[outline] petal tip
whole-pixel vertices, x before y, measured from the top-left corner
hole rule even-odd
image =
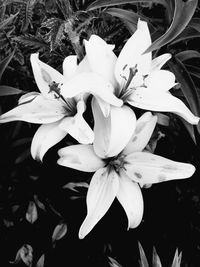
[[[82,231],[79,231],[78,237],[80,238],[78,239],[84,239],[86,235],[83,234]]]

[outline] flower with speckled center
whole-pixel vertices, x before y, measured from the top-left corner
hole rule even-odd
[[[141,222],[143,215],[143,199],[140,187],[151,184],[177,179],[181,179],[191,177],[195,171],[195,167],[188,163],[176,162],[148,152],[144,150],[150,139],[155,127],[157,120],[157,116],[153,116],[150,111],[145,113],[136,121],[132,111],[125,106],[121,107],[112,107],[109,116],[105,118],[96,100],[94,99],[92,105],[95,122],[94,129],[95,136],[93,145],[73,145],[60,149],[58,153],[60,157],[58,161],[60,165],[86,172],[95,172],[91,180],[87,194],[86,202],[87,206],[87,215],[80,228],[79,233],[79,238],[84,238],[95,226],[108,210],[115,198],[120,202],[128,218],[128,229],[137,227]],[[122,143],[119,142],[118,136],[121,136]],[[115,119],[117,115],[118,120]]]
[[[39,60],[38,54],[31,54],[31,63],[35,80],[40,92],[33,92],[23,95],[19,100],[18,106],[11,110],[0,116],[0,123],[2,123],[19,120],[34,123],[42,124],[38,129],[33,138],[31,146],[31,153],[33,158],[42,161],[43,157],[49,148],[61,141],[68,133],[79,142],[83,144],[88,144],[93,142],[94,136],[93,131],[84,119],[83,116],[86,106],[85,104],[84,95],[82,94],[70,99],[64,98],[60,93],[60,85],[73,77],[78,73],[87,69],[87,65],[83,66],[83,64],[77,65],[77,56],[70,56],[65,59],[63,63],[63,75],[50,66]]]
[[[175,76],[171,71],[161,69],[163,66],[172,56],[168,53],[164,54],[152,60],[152,52],[144,53],[147,48],[151,45],[151,38],[147,23],[141,20],[138,20],[137,30],[127,41],[117,57],[113,51],[115,45],[107,44],[101,37],[92,34],[89,40],[85,40],[85,46],[86,54],[85,59],[88,63],[91,71],[80,75],[80,77],[72,82],[67,82],[61,86],[61,90],[66,97],[71,97],[83,92],[89,92],[96,96],[104,116],[108,116],[110,111],[109,98],[101,88],[101,86],[94,88],[94,84],[99,83],[99,76],[103,77],[107,86],[107,92],[114,92],[118,99],[123,101],[124,104],[128,103],[134,107],[150,111],[171,112],[176,114],[192,124],[198,124],[200,118],[195,116],[181,100],[170,93],[169,90],[176,85]],[[103,96],[99,99],[99,95]]]

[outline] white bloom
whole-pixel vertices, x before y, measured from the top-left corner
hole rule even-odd
[[[47,150],[64,138],[68,133],[79,142],[85,144],[93,143],[94,136],[93,132],[83,117],[83,113],[85,109],[84,95],[79,95],[74,98],[68,99],[64,98],[60,93],[60,85],[71,79],[82,71],[87,70],[87,64],[83,65],[84,61],[80,66],[77,66],[77,56],[70,56],[65,59],[63,63],[63,75],[50,66],[39,60],[38,54],[31,54],[31,63],[36,83],[41,93],[34,92],[23,95],[19,100],[19,105],[6,113],[0,116],[0,123],[2,123],[19,120],[34,123],[42,124],[38,129],[33,138],[31,148],[31,153],[34,159],[42,160],[43,157]]]
[[[117,58],[113,51],[114,46],[107,43],[98,36],[92,35],[89,40],[85,42],[86,57],[93,75],[88,74],[82,74],[81,80],[83,85],[78,86],[77,82],[70,86],[65,96],[74,96],[81,92],[89,92],[96,96],[100,97],[103,101],[99,103],[105,116],[108,116],[109,112],[109,108],[108,103],[118,106],[120,100],[114,99],[113,94],[111,97],[110,92],[114,92],[117,97],[121,99],[124,103],[128,103],[132,106],[146,110],[165,112],[171,112],[176,114],[183,118],[191,124],[198,124],[199,118],[195,116],[181,100],[170,93],[169,90],[176,85],[174,73],[166,70],[161,70],[162,66],[171,58],[171,55],[167,53],[160,56],[152,60],[152,52],[143,54],[146,49],[151,45],[151,39],[147,23],[139,19],[137,29],[133,35],[128,39]],[[99,87],[95,86],[95,80]],[[104,78],[104,82],[100,79]],[[65,86],[69,86],[67,82]]]
[[[95,100],[93,100],[93,109],[95,121],[95,125],[94,129],[95,135],[94,145],[75,145],[66,147],[59,150],[59,157],[58,164],[71,168],[86,172],[95,172],[91,180],[87,194],[86,202],[87,204],[87,215],[79,230],[79,237],[84,238],[95,226],[108,210],[116,197],[126,212],[128,220],[128,228],[136,228],[140,223],[143,216],[143,199],[140,186],[176,179],[188,178],[193,175],[195,168],[192,164],[176,162],[144,151],[155,127],[157,120],[157,116],[154,116],[149,112],[144,113],[137,121],[135,126],[134,112],[126,106],[120,107],[111,107],[110,115],[106,119],[103,115],[100,108]],[[113,131],[117,124],[115,118],[117,114],[121,117],[118,122],[118,131]],[[120,137],[123,145],[119,143]]]

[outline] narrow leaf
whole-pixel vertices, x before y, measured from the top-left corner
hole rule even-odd
[[[45,256],[43,253],[42,255],[39,259],[36,265],[36,267],[43,267],[44,265]]]
[[[156,251],[155,247],[153,247],[153,258],[152,263],[153,267],[162,267],[162,265],[159,257]]]
[[[185,42],[192,39],[196,38],[200,38],[200,32],[195,29],[191,28],[192,27],[189,27],[185,28],[183,32],[174,39],[170,44],[171,45],[173,45],[179,42]]]
[[[181,85],[181,88],[184,95],[193,113],[198,116],[200,115],[200,101],[198,95],[197,90],[187,70],[182,62],[175,56],[167,63],[172,71],[175,75],[177,80]]]
[[[1,85],[0,88],[0,96],[4,96],[13,95],[25,93],[23,90],[18,89],[11,86],[3,85]]]
[[[144,251],[139,241],[138,243],[140,255],[140,267],[149,267],[149,265]]]
[[[152,43],[152,45],[143,53],[147,53],[155,50],[158,49],[163,46],[175,39],[185,28],[186,27],[193,16],[198,3],[198,0],[188,0],[190,1],[175,0],[175,9],[173,19],[171,25],[165,34]]]
[[[192,75],[200,79],[200,68],[192,65],[186,64],[185,65],[185,66],[191,75]]]
[[[34,200],[37,206],[41,209],[45,211],[46,211],[45,205],[39,200],[37,195],[34,195]]]
[[[192,18],[189,23],[188,26],[191,27],[200,32],[200,18]]]
[[[111,257],[108,257],[110,261],[109,263],[110,267],[121,267],[123,266],[119,264],[116,260]]]
[[[200,58],[200,53],[198,51],[192,50],[184,50],[186,51],[182,51],[176,54],[176,58],[182,62],[193,58]]]
[[[64,237],[64,236],[67,232],[67,225],[64,223],[60,223],[62,224],[58,224],[55,228],[53,232],[52,239],[53,242],[57,241],[58,240],[59,240]]]
[[[0,62],[0,81],[2,76],[2,75],[8,65],[13,57],[15,52],[15,50],[12,50],[14,51]]]
[[[63,186],[63,189],[69,189],[73,191],[77,192],[79,191],[75,188],[77,187],[81,187],[88,188],[89,187],[88,183],[84,182],[80,182],[74,183],[75,182],[70,182]]]
[[[167,5],[165,1],[165,0],[134,0],[98,0],[96,1],[95,1],[91,4],[88,6],[87,10],[93,10],[99,8],[106,7],[110,6],[119,5],[130,3],[134,4],[139,3],[155,3],[160,4],[164,6],[166,6]]]
[[[15,164],[19,164],[23,162],[25,160],[30,156],[30,148],[29,148],[25,150],[15,159]]]
[[[129,22],[135,25],[136,29],[137,28],[137,24],[138,20],[140,17],[138,14],[132,11],[125,10],[120,8],[109,8],[105,10],[105,14],[106,13],[119,18],[123,20],[124,22],[124,20]]]
[[[191,138],[195,144],[196,146],[197,142],[194,129],[194,125],[189,124],[188,122],[181,118],[180,119],[188,132]]]
[[[178,254],[178,250],[177,248],[174,256],[173,262],[171,267],[180,267],[181,265],[180,266],[181,263],[182,253]]]
[[[183,63],[175,56],[168,62],[168,64],[170,68],[174,73],[176,77],[178,82],[181,84],[181,89],[192,111],[196,116],[200,116],[200,100],[196,87],[187,70]],[[188,125],[186,128],[194,141],[193,129]],[[198,124],[197,127],[199,134],[200,132],[200,127]],[[187,124],[187,122],[183,123],[186,124]]]
[[[0,21],[0,30],[2,30],[8,25],[12,22],[13,22],[13,21],[17,16],[19,13],[18,11],[17,13],[13,15],[14,14],[10,15],[10,18],[9,16],[6,20],[5,18],[1,23]]]

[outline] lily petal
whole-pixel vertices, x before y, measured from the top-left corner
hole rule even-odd
[[[77,56],[75,55],[71,55],[67,57],[66,57],[63,62],[63,74],[66,80],[68,80],[72,78],[76,73],[78,64],[77,63]]]
[[[85,72],[91,72],[91,69],[87,55],[86,55],[78,65],[77,69],[77,73],[75,74],[79,74]]]
[[[88,58],[90,66],[92,71],[101,75],[107,80],[111,82],[114,87],[116,86],[116,80],[114,74],[114,67],[118,58],[116,56],[109,45],[102,39],[99,36],[95,35],[91,35],[89,41],[85,40],[85,46],[86,54]]]
[[[172,72],[165,70],[157,70],[159,71],[155,71],[149,74],[147,78],[145,80],[145,85],[147,86],[148,90],[152,90],[167,91],[172,88],[172,87],[176,85],[175,80],[175,76]]]
[[[147,110],[157,111],[164,112],[170,112],[174,113],[178,115],[187,121],[192,124],[198,124],[199,120],[199,117],[195,116],[179,98],[175,97],[169,92],[160,91],[156,90],[150,90],[146,88],[141,87],[134,90],[134,92],[129,97],[128,103],[133,106],[136,107]]]
[[[139,20],[138,22],[137,29],[134,34],[130,37],[124,46],[119,55],[115,68],[115,76],[120,85],[124,80],[123,76],[127,81],[128,79],[130,70],[128,69],[132,68],[137,67],[140,72],[144,74],[144,75],[148,73],[150,68],[151,62],[151,53],[149,53],[142,55],[142,54],[151,44],[151,38],[147,23],[143,21]]]
[[[72,97],[73,97],[81,93],[85,93],[87,92],[99,97],[105,101],[115,106],[121,106],[124,102],[113,94],[114,90],[114,89],[111,83],[102,78],[103,77],[95,73],[82,73],[77,75],[69,81],[64,84],[61,87],[61,93],[65,98]]]
[[[96,96],[95,98],[97,101],[102,112],[104,116],[105,117],[107,118],[109,116],[110,112],[110,104],[106,102],[100,98]]]
[[[93,142],[94,138],[94,134],[92,130],[82,116],[78,115],[77,115],[73,117],[67,117],[63,119],[59,126],[62,129],[66,129],[70,135],[80,143],[83,144],[90,144]]]
[[[119,185],[119,189],[117,194],[117,198],[124,209],[126,213],[128,220],[128,229],[131,228],[136,228],[140,223],[142,219],[143,215],[144,206],[143,201],[143,197],[141,191],[141,190],[138,184],[134,182],[128,177],[127,176],[123,170],[120,174]]]
[[[134,112],[131,108],[127,106],[117,107],[111,106],[110,116],[111,120],[111,125],[110,130],[111,128],[110,137],[110,141],[109,146],[107,152],[107,157],[111,157],[115,156],[121,152],[127,144],[129,141],[136,127],[136,117]]]
[[[109,146],[110,138],[111,124],[111,120],[110,116],[106,117],[104,117],[104,114],[103,114],[99,105],[96,99],[94,97],[92,100],[92,110],[94,118],[94,135],[95,137],[93,147],[94,145],[94,150],[97,155],[101,158],[105,158],[107,154],[107,151]]]
[[[34,160],[35,159],[41,161],[42,161],[45,154],[48,150],[63,139],[67,134],[67,132],[59,128],[58,126],[60,122],[59,121],[57,122],[41,125],[36,132],[33,138],[31,146],[31,154]]]
[[[150,73],[154,71],[160,70],[165,63],[172,57],[172,55],[168,53],[166,53],[157,57],[152,60],[151,65]]]
[[[95,137],[94,142],[94,149],[97,155],[103,158],[116,156],[122,151],[129,141],[135,129],[136,125],[136,118],[135,114],[132,109],[127,106],[118,107],[110,106],[110,113],[108,118],[104,117],[96,100],[93,98],[92,104],[92,108],[95,122],[94,127],[94,133]]]
[[[79,145],[74,145],[63,148],[58,151],[58,154],[60,157],[57,162],[60,165],[78,170],[86,172],[93,172],[103,167],[104,167],[105,164],[95,153],[92,145],[85,145],[77,144]]]
[[[66,115],[66,111],[59,99],[55,99],[53,100],[47,99],[40,94],[31,101],[30,99],[30,102],[24,102],[18,106],[0,116],[0,123],[3,123],[13,121],[19,121],[17,120],[33,123],[37,123],[41,124],[46,123],[51,123],[59,120],[65,116]]]
[[[135,152],[141,151],[145,148],[149,141],[155,128],[157,121],[157,116],[153,116],[151,112],[146,112],[137,120],[136,127],[135,131],[131,139],[123,151],[123,154],[127,155],[132,153]]]
[[[138,183],[142,186],[146,184],[152,184],[171,180],[187,178],[191,177],[195,171],[195,167],[191,164],[178,162],[156,155],[146,152],[136,152],[128,155],[125,159],[126,163],[124,167],[125,167],[126,171],[125,171],[129,178]]]
[[[85,237],[94,227],[99,221],[106,213],[110,207],[116,197],[119,186],[119,178],[116,172],[112,171],[113,172],[108,173],[107,168],[100,168],[93,176],[88,190],[86,202],[87,204],[87,215],[79,230],[79,238],[81,239]]]
[[[36,97],[42,94],[38,92],[30,92],[28,93],[27,93],[23,95],[18,99],[18,103],[19,105],[24,104],[30,102]]]
[[[32,53],[30,59],[34,76],[35,80],[40,91],[45,97],[49,98],[53,98],[54,96],[54,94],[50,94],[49,91],[49,86],[53,81],[57,83],[61,84],[65,82],[65,80],[64,76],[52,67],[45,63],[40,60],[39,59],[39,54],[37,53],[33,54]]]
[[[77,104],[77,114],[73,117],[67,117],[62,120],[59,126],[61,129],[65,130],[74,138],[80,143],[83,144],[88,144],[93,143],[94,139],[94,134],[92,130],[83,117],[83,113],[85,110],[85,105],[84,101],[79,101]]]

